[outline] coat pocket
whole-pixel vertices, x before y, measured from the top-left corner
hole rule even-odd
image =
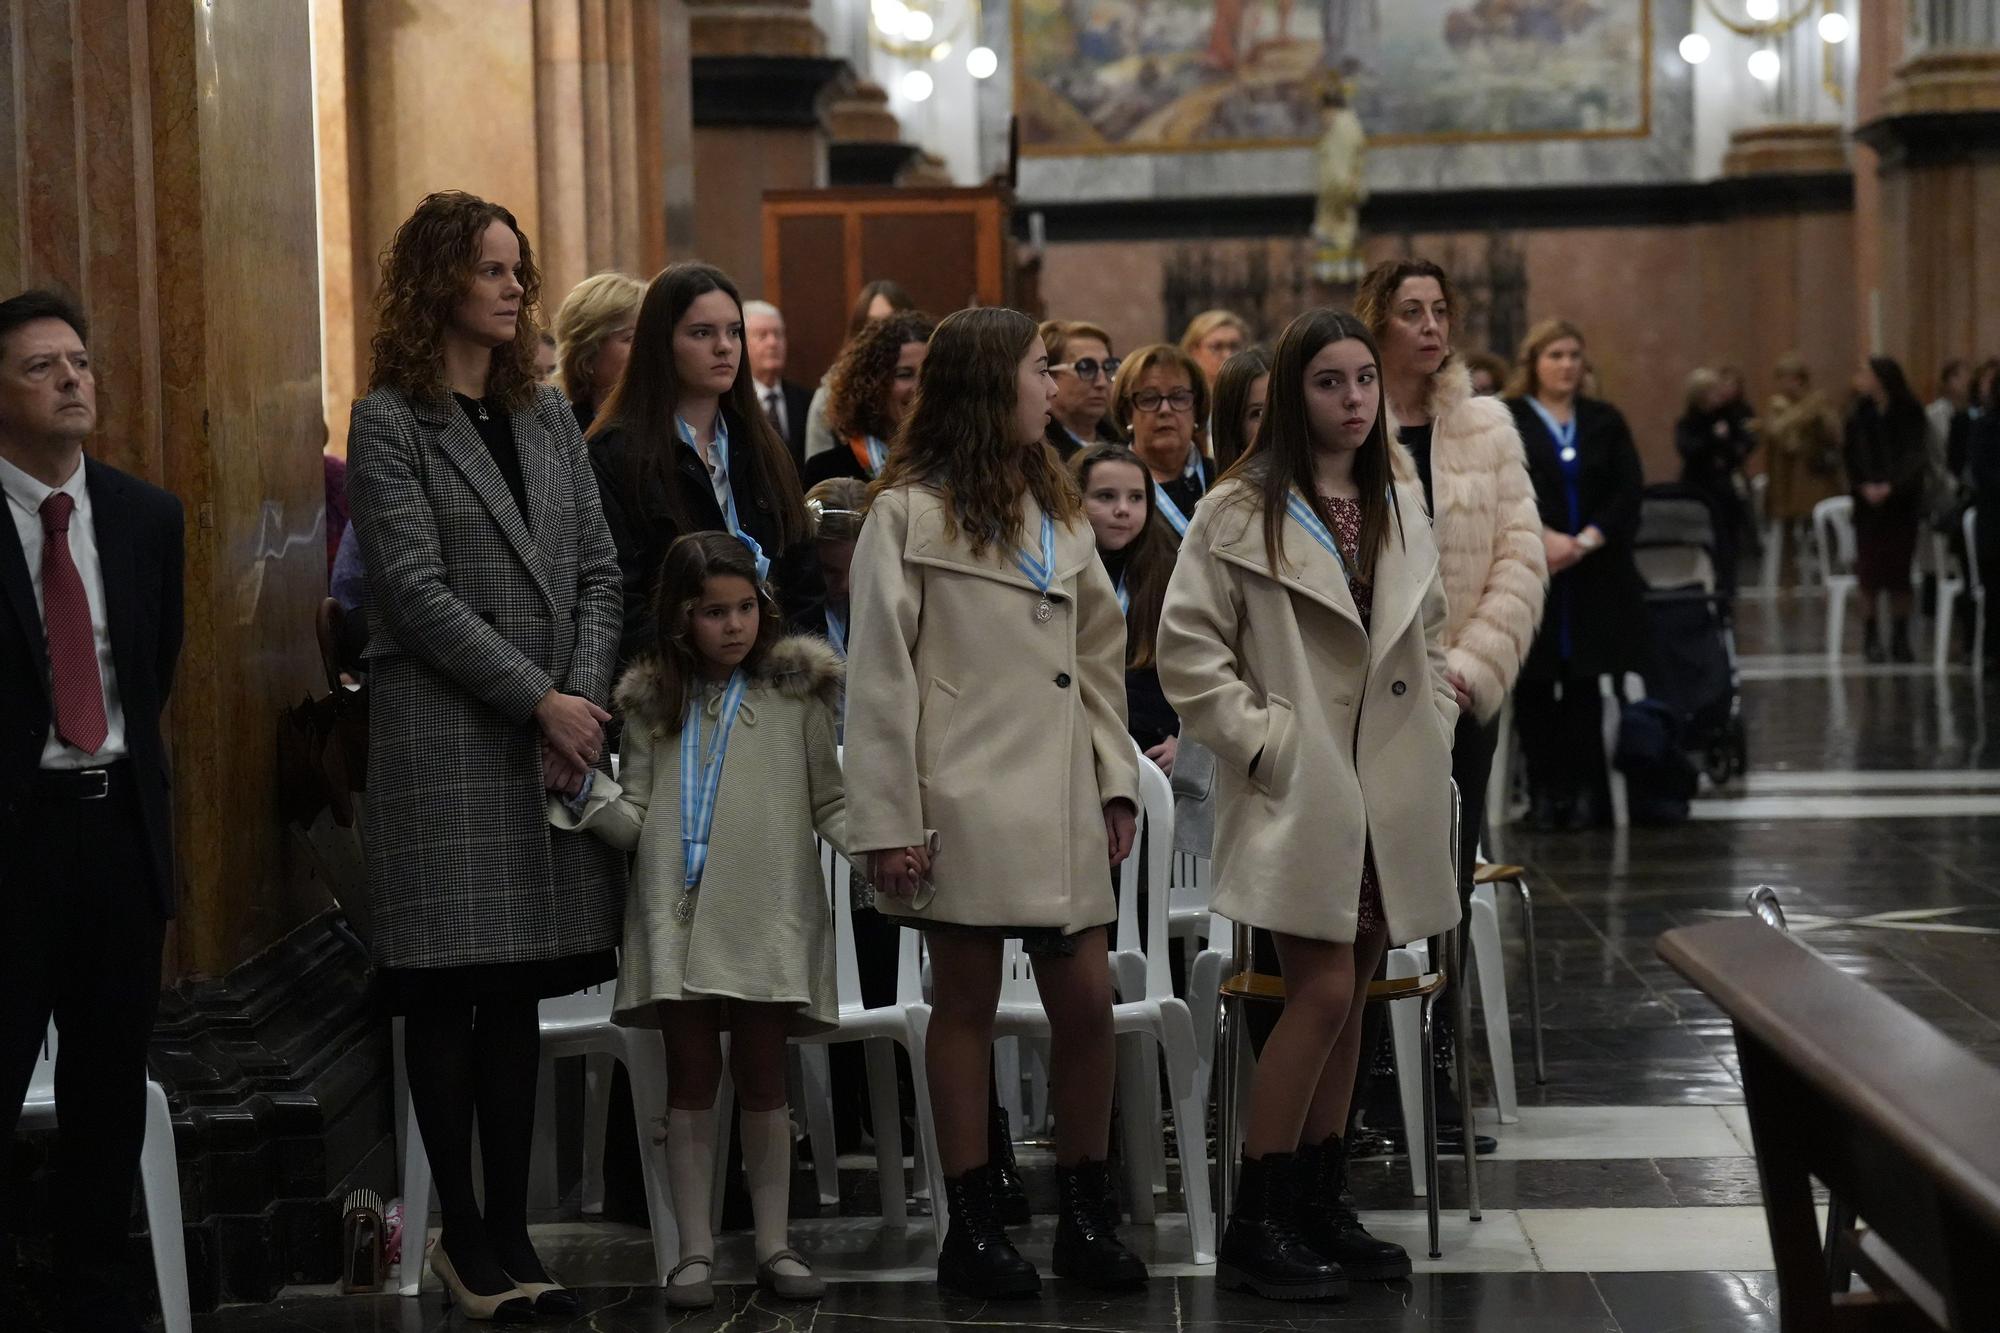
[[[928,787],[939,766],[948,752],[952,726],[959,697],[959,690],[942,679],[933,677],[926,688],[921,705],[917,733],[918,782],[920,787]]]
[[[1281,697],[1272,695],[1267,702],[1268,715],[1264,747],[1250,776],[1251,783],[1256,790],[1274,799],[1282,799],[1289,787],[1289,779],[1296,746],[1296,721],[1294,707]]]

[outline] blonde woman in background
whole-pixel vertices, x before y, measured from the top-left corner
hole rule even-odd
[[[1225,309],[1211,309],[1202,312],[1191,319],[1179,341],[1179,348],[1199,366],[1206,381],[1212,384],[1225,362],[1251,343],[1251,330],[1243,318]]]
[[[1777,526],[1776,540],[1792,552],[1795,566],[1801,538],[1809,535],[1812,511],[1819,502],[1846,492],[1842,452],[1844,445],[1842,420],[1833,402],[1811,383],[1811,372],[1803,358],[1794,352],[1781,358],[1773,369],[1776,388],[1764,417],[1764,465],[1768,480],[1765,497],[1766,517]]]
[[[553,323],[557,347],[557,382],[576,416],[580,429],[588,435],[598,407],[608,399],[627,363],[645,284],[635,277],[620,272],[603,272],[582,280],[566,297]]]

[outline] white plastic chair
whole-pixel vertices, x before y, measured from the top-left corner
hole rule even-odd
[[[181,1200],[170,1108],[162,1087],[149,1079],[146,1085],[146,1123],[140,1163],[140,1179],[165,1333],[192,1333]],[[57,1129],[55,1082],[58,1035],[53,1021],[49,1026],[42,1056],[33,1069],[18,1125],[23,1130]]]
[[[1762,549],[1759,586],[1766,592],[1775,592],[1778,587],[1785,525],[1769,517],[1767,511],[1770,476],[1768,472],[1762,472],[1750,480],[1752,515],[1762,534]]]
[[[1975,622],[1970,651],[1970,662],[1975,675],[1983,674],[1985,666],[1985,651],[1987,600],[1979,567],[1979,549],[1977,545],[1977,508],[1968,508],[1963,518],[1963,532],[1967,555],[1965,563],[1965,584],[1967,593],[1972,600],[1975,612]]]
[[[1835,496],[1815,504],[1812,517],[1822,583],[1827,597],[1827,657],[1837,660],[1843,653],[1847,600],[1858,587],[1858,579],[1853,572],[1858,557],[1853,519],[1853,497]]]
[[[1190,1235],[1196,1264],[1213,1262],[1215,1246],[1214,1213],[1211,1207],[1206,1142],[1206,1087],[1200,1084],[1195,1032],[1187,1003],[1172,994],[1168,963],[1167,906],[1170,893],[1149,892],[1143,960],[1142,998],[1121,998],[1112,1007],[1114,1033],[1155,1042],[1164,1056],[1170,1088]],[[1121,1049],[1118,1063],[1123,1134],[1134,1223],[1153,1220],[1151,1153],[1148,1143],[1158,1098],[1155,1066],[1130,1049]],[[1034,984],[1031,963],[1017,940],[1009,940],[1004,953],[1002,991],[995,1024],[995,1035],[1048,1037],[1051,1024]],[[1173,800],[1170,783],[1155,764],[1137,754],[1149,885],[1168,886],[1172,853]],[[1121,933],[1126,915],[1137,915],[1138,856],[1129,858],[1120,871]],[[940,1193],[935,1210],[941,1219],[945,1211]]]
[[[1955,563],[1946,535],[1933,532],[1931,539],[1937,580],[1934,622],[1934,670],[1943,672],[1949,664],[1951,635],[1956,601],[1967,586],[1963,572],[1952,573]]]

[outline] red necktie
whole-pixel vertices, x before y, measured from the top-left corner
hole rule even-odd
[[[49,495],[40,508],[44,537],[41,567],[44,618],[52,668],[55,724],[62,741],[86,754],[94,754],[103,746],[108,730],[91,613],[82,579],[73,559],[69,541],[69,525],[76,501],[69,495],[59,492]]]

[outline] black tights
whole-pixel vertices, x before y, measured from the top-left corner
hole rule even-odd
[[[409,1093],[430,1163],[442,1218],[441,1241],[461,1279],[474,1294],[493,1295],[520,1281],[537,1282],[549,1280],[527,1237],[527,1201],[540,1047],[537,1000],[427,1001],[411,1008],[405,1019],[405,1064]],[[483,1165],[484,1215],[475,1192],[472,1161],[475,1120]]]

